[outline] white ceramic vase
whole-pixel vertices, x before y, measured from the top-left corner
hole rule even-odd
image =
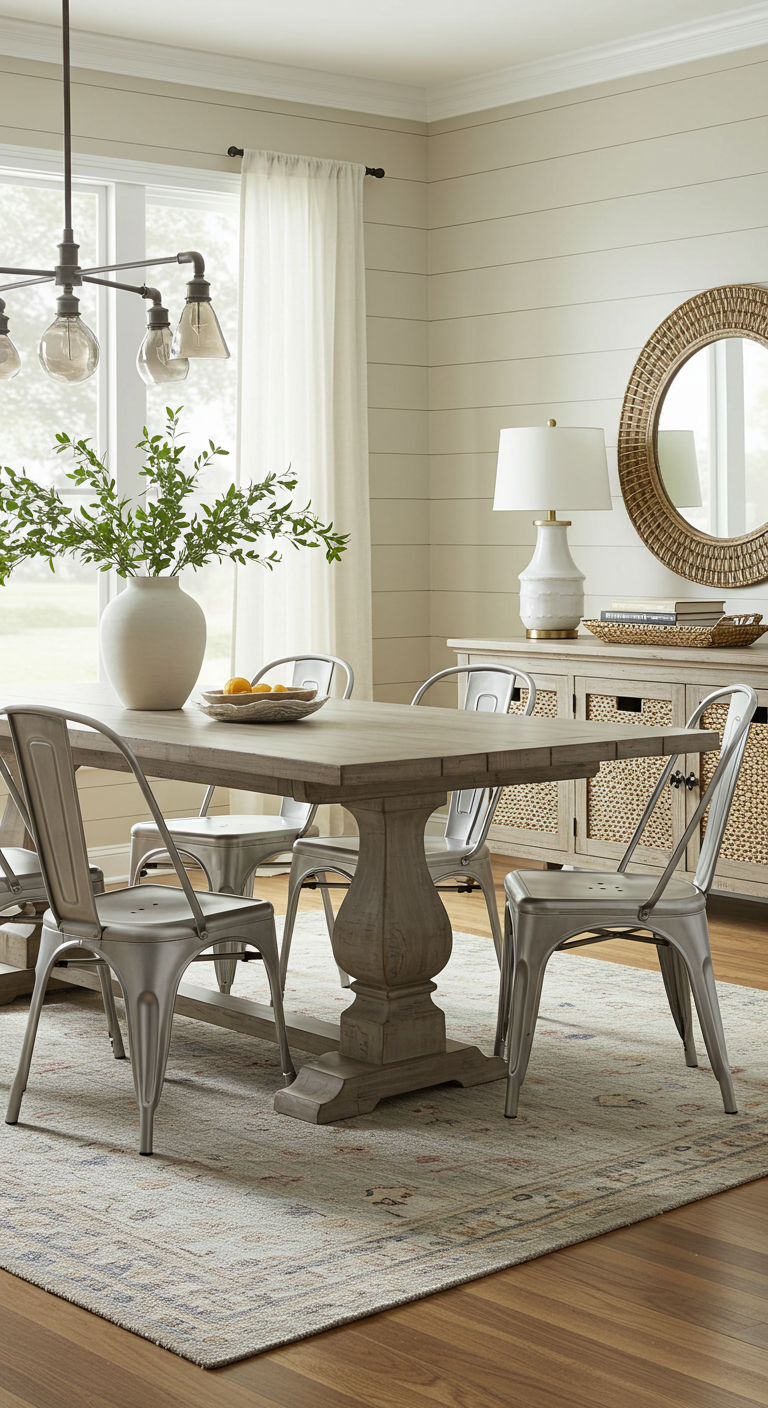
[[[110,682],[125,708],[141,710],[175,710],[183,706],[196,683],[203,660],[206,642],[206,625],[204,613],[196,601],[182,590],[179,577],[129,577],[125,588],[109,604],[101,617],[100,642],[103,661]]]

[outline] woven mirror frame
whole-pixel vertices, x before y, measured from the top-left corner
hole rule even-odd
[[[618,465],[621,490],[629,516],[642,541],[671,571],[688,580],[707,585],[728,588],[747,586],[768,580],[768,523],[738,538],[715,538],[691,526],[675,509],[663,488],[658,461],[657,442],[658,422],[664,397],[679,368],[698,350],[724,337],[748,337],[768,348],[768,292],[761,287],[736,285],[710,289],[680,305],[653,333],[636,362],[623,400],[618,443]]]

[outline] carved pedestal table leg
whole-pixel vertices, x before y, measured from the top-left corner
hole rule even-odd
[[[447,964],[453,943],[448,916],[429,875],[424,853],[424,830],[428,818],[445,800],[445,793],[345,803],[358,821],[360,836],[359,859],[355,875],[337,917],[333,934],[333,954],[338,965],[353,977],[354,1002],[341,1016],[339,1049],[308,1062],[292,1085],[276,1094],[274,1109],[314,1123],[326,1123],[372,1110],[381,1098],[450,1081],[471,1085],[505,1077],[507,1068],[500,1059],[483,1055],[477,1048],[446,1040],[444,1012],[433,1002],[434,978]]]

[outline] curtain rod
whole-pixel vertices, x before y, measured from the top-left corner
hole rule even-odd
[[[385,175],[385,170],[379,167],[377,168],[366,166],[365,173],[368,176],[372,176],[378,179],[382,179]],[[234,146],[230,146],[227,151],[227,155],[231,158],[240,157],[244,156],[244,149]]]

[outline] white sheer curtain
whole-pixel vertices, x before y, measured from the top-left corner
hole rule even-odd
[[[291,467],[299,482],[293,500],[302,507],[308,500],[321,517],[352,537],[340,563],[328,564],[322,548],[295,550],[285,542],[282,563],[271,572],[254,565],[237,570],[233,641],[233,671],[250,677],[267,659],[314,649],[348,658],[356,673],[355,698],[372,697],[371,593],[363,215],[363,165],[247,150],[242,163],[240,358],[238,473],[242,482]]]

